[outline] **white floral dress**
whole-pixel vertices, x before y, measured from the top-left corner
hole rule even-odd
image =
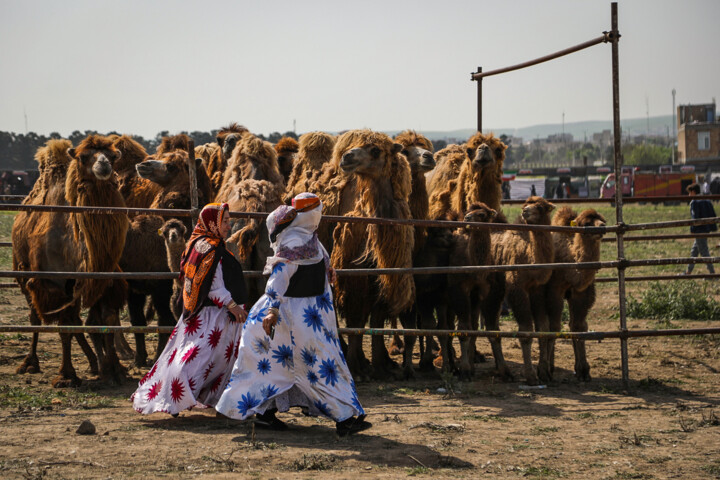
[[[224,306],[232,300],[231,294],[224,286],[222,272],[222,260],[217,265],[208,297],[216,306],[204,306],[198,313],[187,320],[180,318],[164,350],[153,367],[143,378],[131,398],[135,411],[145,414],[160,412],[175,414],[183,410],[196,406],[214,406],[223,391],[238,353],[241,325]]]
[[[229,381],[215,409],[228,417],[243,419],[273,408],[283,412],[294,406],[304,407],[311,416],[323,415],[338,422],[365,413],[357,397],[357,392],[339,343],[331,288],[326,278],[324,293],[316,297],[284,297],[291,278],[299,266],[289,262],[274,265],[264,294],[252,308],[243,329],[239,352]],[[271,306],[280,310],[273,340],[264,333],[262,321]]]

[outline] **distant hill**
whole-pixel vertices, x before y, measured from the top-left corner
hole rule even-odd
[[[505,134],[511,136],[520,137],[527,141],[537,138],[545,138],[550,135],[563,133],[563,125],[559,124],[549,124],[537,125],[519,128],[499,128],[491,127],[484,130],[493,132],[497,135]],[[593,133],[599,133],[605,130],[613,130],[612,120],[605,121],[590,121],[565,123],[564,132],[572,134],[575,141],[582,141],[586,138],[591,142]],[[649,134],[655,136],[665,136],[672,135],[672,115],[649,117]],[[637,118],[620,120],[623,136],[629,135],[633,136],[644,135],[648,133],[648,118]],[[450,138],[467,139],[476,132],[473,128],[448,131],[421,131],[426,136],[432,140],[437,140]],[[400,131],[385,131],[389,135],[393,136]]]

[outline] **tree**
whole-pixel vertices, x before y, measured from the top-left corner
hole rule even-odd
[[[671,161],[671,149],[660,145],[644,144],[639,144],[637,145],[627,145],[623,148],[624,162],[627,165],[656,165],[669,164]]]

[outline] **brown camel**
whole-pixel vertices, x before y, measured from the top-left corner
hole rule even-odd
[[[549,281],[552,270],[519,270],[505,272],[506,297],[515,317],[520,331],[533,331],[533,324],[536,331],[547,331],[548,325],[544,299],[545,284]],[[493,262],[497,265],[517,265],[550,263],[554,262],[554,250],[552,236],[548,231],[521,231],[507,230],[501,233],[491,234]],[[522,213],[517,222],[530,225],[550,225],[550,213],[555,206],[541,197],[532,196],[527,199],[522,208]],[[523,356],[525,377],[528,384],[534,385],[538,383],[538,378],[533,368],[531,356],[532,338],[520,339]],[[500,339],[492,339],[491,343],[498,372],[505,377],[512,377],[502,355]],[[485,319],[488,330],[499,330],[499,304],[497,304],[497,314]],[[544,359],[546,343],[540,342],[540,356]]]
[[[33,212],[27,215],[18,215],[13,226],[13,266],[14,270],[108,272],[117,271],[128,225],[127,216],[120,214],[103,215],[86,213]],[[31,312],[35,312],[44,323],[57,323],[61,325],[80,325],[79,312],[80,304],[90,308],[87,324],[119,325],[118,311],[125,299],[126,282],[118,280],[83,280],[34,278],[20,284],[30,301]],[[67,153],[72,159],[67,166],[63,190],[59,177],[47,191],[42,204],[82,206],[125,206],[118,190],[112,163],[121,155],[112,145],[111,139],[97,135],[90,135],[75,148],[68,149]],[[100,361],[100,375],[119,381],[124,372],[117,357],[111,335],[91,335]],[[60,334],[63,350],[63,358],[59,376],[52,382],[55,387],[79,385],[80,381],[71,362],[70,350],[72,334]],[[27,357],[37,356],[34,350]],[[57,162],[62,165],[67,159]]]
[[[220,148],[212,155],[207,163],[207,175],[210,179],[213,190],[216,194],[220,190],[228,163],[235,147],[245,133],[249,133],[247,128],[236,123],[233,123],[221,129],[216,137],[217,144]]]
[[[217,143],[213,142],[206,144],[195,146],[195,157],[201,159],[203,169],[207,170],[209,167],[209,163],[211,158],[220,147]]]
[[[470,274],[451,274],[442,279],[435,276],[416,276],[417,298],[422,320],[420,328],[433,328],[433,310],[437,311],[438,329],[451,330],[455,328],[454,318],[458,318],[457,328],[461,330],[477,329],[477,317],[473,317],[477,310],[477,302],[488,294],[490,287],[487,273],[474,273]],[[418,256],[418,265],[423,266],[479,266],[491,264],[491,236],[488,228],[464,227],[450,233],[445,229],[431,229],[427,247]],[[497,212],[483,203],[472,204],[462,218],[449,217],[447,220],[490,223],[495,217]],[[468,379],[473,375],[474,365],[474,346],[469,337],[465,337],[460,340],[461,350],[460,379]],[[454,363],[450,337],[440,337],[443,366],[444,371],[454,371]],[[432,363],[432,353],[427,348],[420,362],[429,367]]]
[[[412,178],[411,186],[412,190],[409,199],[409,205],[412,219],[428,219],[429,203],[425,174],[435,168],[434,151],[432,143],[428,138],[412,130],[406,130],[397,135],[394,140],[405,148],[400,152],[407,158],[410,166]],[[426,233],[424,228],[415,226],[413,264],[418,253],[423,247]],[[399,335],[395,334],[392,339],[390,350],[391,355],[402,353],[404,348],[403,343]],[[406,314],[412,317],[404,320],[403,324],[417,323],[417,313],[414,307]],[[391,319],[391,328],[397,328],[397,319]]]
[[[298,153],[299,147],[298,141],[291,137],[282,137],[274,147],[277,153],[279,169],[284,179],[285,184],[287,184],[292,171],[295,159]]]
[[[278,168],[277,155],[271,144],[262,140],[251,134],[245,134],[236,145],[225,172],[222,185],[216,196],[216,201],[228,203],[231,211],[255,212],[269,212],[281,205],[284,192],[284,182]],[[268,256],[272,254],[265,221],[261,219],[238,219],[233,222],[232,234],[227,243],[228,247],[237,254],[245,270],[262,270]],[[266,279],[259,278],[248,282],[249,300],[254,302],[264,292]]]
[[[166,251],[166,258],[169,271],[174,272],[179,272],[181,259],[189,233],[183,223],[176,219],[170,219],[163,224],[158,233],[164,240]],[[182,309],[181,292],[181,285],[178,277],[173,283],[173,294],[171,300],[171,307],[176,318],[180,317]]]
[[[588,330],[587,316],[595,301],[595,280],[596,270],[588,269],[565,269],[554,270],[546,286],[546,304],[550,331],[560,331],[563,305],[564,300],[567,300],[570,316],[570,330],[574,332],[584,332]],[[599,261],[602,234],[593,234],[552,232],[556,263],[591,262]],[[562,207],[553,217],[552,224],[563,226],[598,227],[606,226],[605,218],[593,209],[587,209],[578,214],[569,207]],[[584,340],[573,340],[575,359],[575,375],[581,381],[590,381],[590,367],[587,361]],[[548,339],[547,358],[541,358],[538,364],[538,375],[542,381],[551,381],[554,371],[554,361],[555,339]]]
[[[429,182],[430,206],[430,218],[439,218],[450,211],[456,215],[466,211],[471,203],[482,202],[498,212],[498,221],[504,221],[500,209],[502,175],[506,146],[492,134],[486,135],[478,132],[465,143],[464,148],[465,156],[458,171],[456,169],[460,159],[458,147],[448,147],[437,154],[442,159]],[[452,178],[456,170],[458,177]]]
[[[355,216],[410,219],[409,197],[411,188],[410,167],[405,157],[399,154],[403,147],[393,142],[387,135],[369,130],[354,130],[342,134],[337,140],[331,162],[325,166],[316,188],[325,205],[325,213]],[[407,268],[411,266],[414,239],[412,227],[374,224],[342,223],[336,226],[333,233],[332,264],[336,269],[359,268]],[[363,327],[370,316],[370,327],[381,328],[387,319],[409,309],[414,301],[414,285],[411,275],[381,275],[377,277],[339,277],[336,297],[339,311],[345,318],[348,327]],[[372,374],[377,377],[386,377],[392,364],[382,337],[372,337]],[[349,339],[347,361],[352,372],[365,376],[370,370],[362,350],[362,336],[352,335]],[[412,371],[412,348],[407,346],[404,367],[407,375]]]

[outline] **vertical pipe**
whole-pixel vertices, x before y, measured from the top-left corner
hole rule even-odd
[[[612,72],[613,106],[614,146],[614,164],[616,183],[615,199],[617,224],[623,227],[622,180],[622,166],[623,162],[621,150],[620,110],[619,95],[619,73],[618,46],[619,40],[617,2],[613,2],[611,6],[612,38]],[[623,333],[627,332],[625,286],[625,269],[621,264],[618,268],[618,284],[620,329]],[[621,347],[622,380],[625,389],[628,390],[629,384],[627,336],[620,339]],[[623,232],[622,228],[617,231],[617,257],[619,261],[625,260],[624,253]]]
[[[477,128],[478,132],[482,132],[482,83],[483,79],[478,77],[477,82]],[[482,67],[477,67],[477,73],[482,73]]]
[[[188,165],[190,194],[191,198],[192,220],[193,225],[196,224],[199,216],[198,205],[197,176],[196,167],[196,162],[194,150],[194,140],[190,139],[188,146]]]

